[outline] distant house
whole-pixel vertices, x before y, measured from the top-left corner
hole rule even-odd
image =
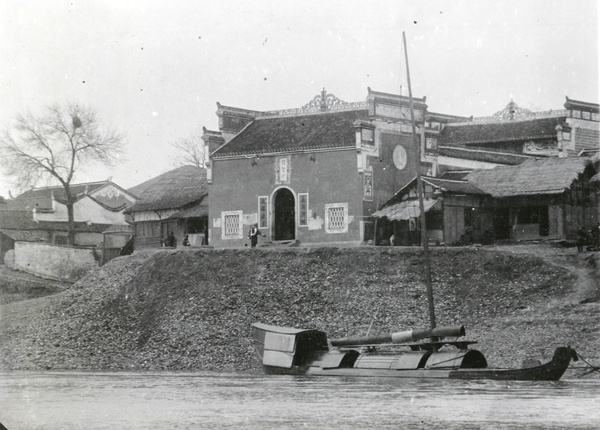
[[[109,180],[105,181],[77,184],[71,186],[71,192],[75,199],[73,208],[75,221],[97,224],[120,225],[128,224],[122,212],[135,202],[135,197],[128,192]],[[29,190],[6,202],[11,210],[24,210],[33,212],[34,221],[43,221],[56,222],[67,221],[67,209],[65,203],[65,194],[62,186],[54,186]]]
[[[31,211],[0,211],[0,265],[4,258],[6,252],[15,248],[15,242],[40,242],[58,245],[65,245],[68,232],[68,222],[34,221]],[[75,245],[87,247],[103,247],[104,232],[112,226],[109,224],[96,224],[84,222],[74,222],[75,238]],[[119,227],[124,228],[128,228],[127,224]]]
[[[175,235],[177,245],[180,246],[185,235],[188,235],[192,246],[206,245],[208,241],[208,194],[206,170],[193,166],[182,166],[129,189],[129,192],[137,196],[138,201],[124,212],[132,217],[135,249],[144,248],[160,247],[171,232]]]
[[[600,124],[598,104],[578,101],[567,98],[563,109],[541,112],[534,112],[521,108],[512,101],[502,110],[491,117],[474,118],[469,121],[454,121],[446,123],[436,135],[429,132],[426,154],[435,166],[440,174],[449,170],[468,170],[492,168],[499,166],[517,165],[532,157],[566,157],[579,155],[584,151],[598,151],[600,147]]]
[[[9,236],[32,237],[54,244],[63,245],[67,243],[68,230],[67,225],[68,218],[64,190],[59,186],[32,189],[25,192],[12,199],[6,200],[4,204],[0,204],[0,215],[2,219],[0,229],[4,232],[9,232]],[[73,208],[75,225],[75,245],[97,245],[103,241],[102,232],[111,225],[127,225],[127,221],[123,211],[135,202],[135,197],[111,181],[103,181],[71,185],[71,189],[75,199]]]

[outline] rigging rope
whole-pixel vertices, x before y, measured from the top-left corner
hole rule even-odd
[[[600,366],[595,366],[590,363],[581,356],[581,354],[577,353],[578,358],[582,361],[587,364],[587,367],[576,367],[575,369],[581,370],[581,376],[589,375],[590,374],[594,372],[600,372]]]

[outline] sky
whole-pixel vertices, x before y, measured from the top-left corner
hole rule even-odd
[[[455,0],[451,1],[381,0],[247,0],[243,1],[221,0],[1,0],[0,5],[0,128],[10,127],[17,113],[40,112],[49,104],[81,103],[94,109],[101,122],[125,133],[125,154],[117,167],[89,166],[77,172],[76,183],[109,179],[126,189],[173,169],[177,153],[170,144],[203,128],[218,130],[217,103],[259,111],[302,107],[324,88],[345,102],[365,101],[369,87],[376,91],[408,95],[402,35],[406,34],[413,97],[426,97],[429,111],[454,115],[488,116],[503,109],[512,98],[521,107],[533,110],[562,109],[566,97],[596,103],[600,102],[598,0]],[[19,194],[10,178],[0,176],[0,197]]]

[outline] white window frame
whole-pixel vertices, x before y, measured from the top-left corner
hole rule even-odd
[[[361,129],[361,146],[363,146],[373,148],[375,145],[375,129],[373,128],[368,127],[364,127],[362,128]],[[367,139],[367,134],[370,134],[370,139]]]
[[[426,137],[425,141],[426,143],[425,147],[429,150],[436,150],[437,148],[437,139],[433,137]]]
[[[221,213],[221,236],[222,240],[243,239],[244,235],[243,220],[243,211],[225,211]],[[226,217],[233,216],[238,216],[239,222],[239,226],[237,234],[226,235],[226,225],[225,221]]]
[[[335,203],[331,204],[325,204],[325,232],[329,234],[348,233],[348,203]],[[333,209],[340,209],[340,207],[343,211],[343,226],[340,228],[330,228],[330,211]]]

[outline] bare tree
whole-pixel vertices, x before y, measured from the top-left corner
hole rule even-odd
[[[172,147],[178,151],[175,160],[175,164],[178,166],[189,165],[193,165],[200,168],[205,168],[205,164],[204,143],[202,139],[203,131],[201,128],[191,133],[188,137],[180,138],[171,143]]]
[[[61,105],[56,104],[46,108],[44,113],[36,116],[30,112],[18,115],[13,126],[5,129],[0,141],[0,153],[4,160],[3,167],[7,175],[13,178],[20,189],[31,187],[43,181],[49,182],[55,180],[61,184],[65,193],[65,203],[68,215],[68,245],[74,245],[74,217],[73,208],[76,196],[72,194],[71,186],[74,175],[84,166],[96,162],[109,166],[117,164],[124,145],[124,137],[121,133],[102,126],[96,118],[96,113],[90,108],[73,104]]]

